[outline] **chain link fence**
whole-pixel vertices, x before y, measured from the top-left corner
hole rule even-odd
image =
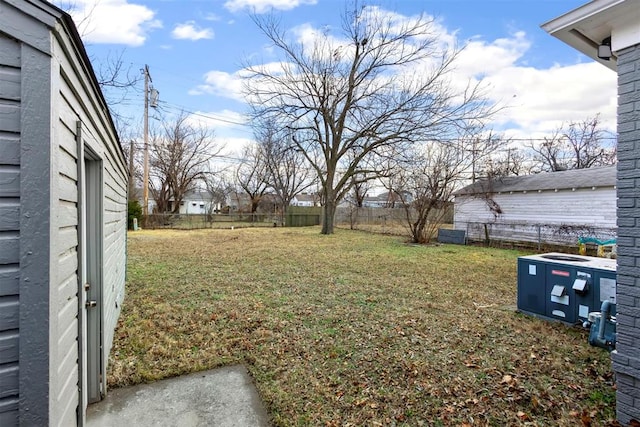
[[[617,228],[606,228],[587,225],[565,224],[539,224],[517,223],[492,223],[470,222],[468,223],[456,223],[454,228],[466,231],[467,242],[483,243],[487,245],[503,245],[535,247],[539,250],[551,247],[578,247],[580,239],[590,239],[604,241],[617,239]]]
[[[363,207],[359,208],[351,207],[341,207],[336,210],[335,224],[339,227],[380,233],[384,234],[405,235],[410,236],[407,217],[407,211],[403,208],[383,208]],[[428,217],[428,221],[434,225],[434,229],[441,225],[450,228],[453,218],[453,211],[451,207],[439,209],[433,209]]]

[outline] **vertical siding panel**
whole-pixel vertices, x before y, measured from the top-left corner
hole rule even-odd
[[[21,44],[22,67],[21,72],[21,110],[27,112],[21,118],[20,180],[21,184],[20,249],[20,296],[19,381],[20,397],[19,404],[20,424],[25,425],[48,425],[50,418],[49,362],[50,326],[50,272],[52,268],[50,246],[51,222],[50,183],[51,154],[49,142],[51,138],[50,106],[51,102],[51,57],[27,44]],[[32,20],[26,28],[34,36],[49,40],[48,30],[39,23]]]

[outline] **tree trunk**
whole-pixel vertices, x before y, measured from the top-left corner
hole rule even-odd
[[[336,208],[336,204],[335,197],[326,197],[322,212],[323,216],[322,221],[322,227],[321,234],[334,234],[334,224]]]

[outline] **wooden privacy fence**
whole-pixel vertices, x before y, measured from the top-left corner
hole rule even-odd
[[[208,214],[152,214],[142,219],[139,223],[140,228],[149,229],[185,229],[228,228],[265,227],[279,227],[283,226],[292,227],[319,225],[321,220],[321,214],[318,212],[297,212],[289,212],[285,215],[277,214],[254,213]]]

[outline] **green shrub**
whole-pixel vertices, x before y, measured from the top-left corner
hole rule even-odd
[[[133,229],[134,218],[137,218],[139,224],[142,217],[142,208],[140,204],[137,200],[133,200],[128,202],[128,229],[131,230]]]

